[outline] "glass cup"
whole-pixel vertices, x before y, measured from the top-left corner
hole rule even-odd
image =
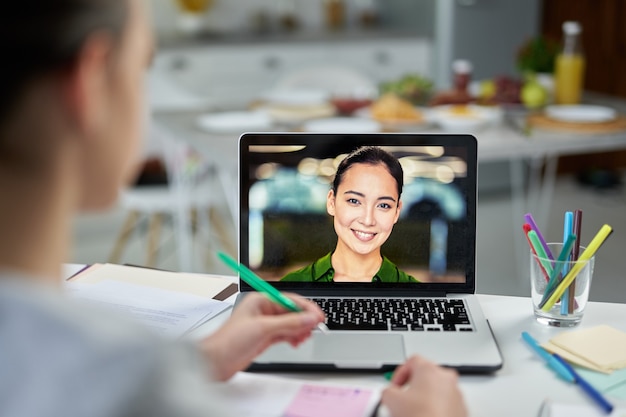
[[[562,243],[548,243],[548,247],[553,255],[555,261],[537,256],[530,250],[530,266],[531,296],[535,318],[541,323],[552,326],[561,327],[569,327],[578,325],[582,318],[588,301],[590,288],[594,267],[595,256],[587,261],[567,261],[560,264],[556,261],[562,249]],[[564,294],[549,309],[546,302],[550,297],[551,289],[558,287],[557,283],[549,286],[548,281],[553,267],[559,267],[560,271],[556,277],[558,283],[568,275],[568,271],[572,270],[577,264],[581,268]],[[584,247],[580,247],[579,253],[582,254]],[[570,297],[570,292],[574,293]]]

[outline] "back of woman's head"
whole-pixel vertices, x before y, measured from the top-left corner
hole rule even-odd
[[[0,9],[0,52],[3,62],[0,66],[0,127],[4,124],[12,109],[27,86],[38,78],[71,66],[86,39],[96,31],[105,31],[118,38],[120,37],[127,19],[128,11],[128,0],[12,0],[2,2]]]
[[[336,195],[345,173],[352,165],[359,163],[372,165],[376,165],[383,164],[395,180],[397,184],[398,196],[401,196],[403,185],[403,170],[397,158],[390,153],[379,147],[375,146],[363,146],[353,151],[340,162],[335,175],[332,186],[333,191]]]

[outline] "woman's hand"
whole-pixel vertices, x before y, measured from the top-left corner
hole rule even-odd
[[[244,369],[251,363],[253,359],[274,343],[286,341],[295,347],[308,338],[317,324],[324,321],[325,315],[316,304],[294,294],[287,294],[302,308],[302,312],[289,312],[260,293],[251,293],[236,307],[228,321],[213,334],[201,342],[201,348],[212,365],[213,377],[218,380],[227,380],[237,372]]]
[[[390,385],[383,391],[381,401],[388,409],[393,417],[465,417],[467,412],[462,395],[458,386],[458,377],[455,371],[440,367],[420,357],[414,356],[395,370]]]

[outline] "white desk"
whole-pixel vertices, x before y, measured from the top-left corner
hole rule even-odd
[[[549,398],[556,401],[566,401],[571,403],[590,404],[588,399],[577,386],[568,384],[559,379],[529,347],[522,341],[520,336],[522,331],[527,331],[540,342],[546,341],[563,330],[545,326],[536,322],[533,316],[530,298],[486,295],[478,295],[485,313],[490,322],[504,358],[504,367],[494,375],[488,376],[464,375],[460,377],[461,386],[471,416],[496,417],[508,416],[517,417],[525,417],[536,416],[544,399]],[[591,327],[601,324],[608,324],[616,328],[626,331],[626,304],[590,302],[582,322],[576,329]],[[319,381],[339,381],[381,387],[385,385],[383,376],[364,374],[295,374],[282,374],[282,376]],[[230,313],[224,313],[203,326],[193,336],[199,337],[211,333]],[[610,399],[615,405],[618,401]]]

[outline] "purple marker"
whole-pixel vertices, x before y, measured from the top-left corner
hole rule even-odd
[[[540,242],[546,253],[546,254],[551,261],[554,261],[554,258],[544,238],[532,216],[530,213],[528,213],[523,216],[526,221],[536,233],[538,237]]]

